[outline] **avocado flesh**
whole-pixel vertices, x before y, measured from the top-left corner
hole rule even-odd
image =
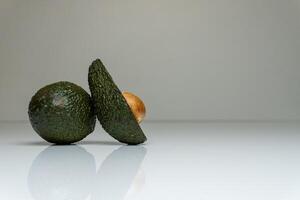
[[[58,82],[46,86],[40,89],[32,98],[30,102],[28,112],[30,121],[33,128],[42,138],[51,143],[62,144],[70,144],[81,140],[84,138],[94,130],[96,118],[93,110],[92,101],[89,94],[82,88],[70,82]]]
[[[108,133],[114,138],[120,142],[133,145],[142,143],[146,141],[147,139],[139,125],[136,120],[130,108],[122,94],[116,85],[100,59],[95,59],[97,60],[93,61],[89,68],[88,80],[94,106],[97,117],[103,128]]]

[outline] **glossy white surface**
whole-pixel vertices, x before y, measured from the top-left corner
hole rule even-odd
[[[143,128],[148,137],[147,144],[138,146],[124,146],[114,141],[98,126],[95,132],[77,145],[63,146],[51,146],[40,138],[32,129],[28,123],[0,123],[0,199],[11,200],[55,200],[97,200],[115,200],[134,199],[145,200],[162,199],[245,200],[300,200],[300,157],[300,123],[144,123]]]

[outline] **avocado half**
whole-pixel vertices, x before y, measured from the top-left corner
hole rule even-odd
[[[89,67],[88,80],[93,102],[96,114],[98,119],[105,131],[111,135],[114,138],[120,142],[133,145],[139,144],[145,142],[147,139],[135,118],[130,108],[122,94],[114,82],[112,78],[100,59],[96,59]]]

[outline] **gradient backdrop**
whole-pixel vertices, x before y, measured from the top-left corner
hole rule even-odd
[[[113,0],[54,0],[50,1],[32,0],[0,0],[0,120],[27,120],[27,108],[29,100],[36,90],[47,84],[62,80],[72,81],[88,90],[87,79],[88,67],[92,60],[98,57],[102,59],[121,90],[126,90],[136,93],[146,102],[149,120],[277,120],[300,119],[300,38],[300,0],[294,0],[162,0],[125,0],[121,1]]]

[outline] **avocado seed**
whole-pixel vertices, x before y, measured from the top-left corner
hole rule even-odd
[[[122,94],[124,97],[126,101],[134,115],[138,123],[139,123],[144,119],[145,113],[146,111],[145,106],[142,100],[137,96],[129,92],[125,91],[126,92],[122,92]]]

